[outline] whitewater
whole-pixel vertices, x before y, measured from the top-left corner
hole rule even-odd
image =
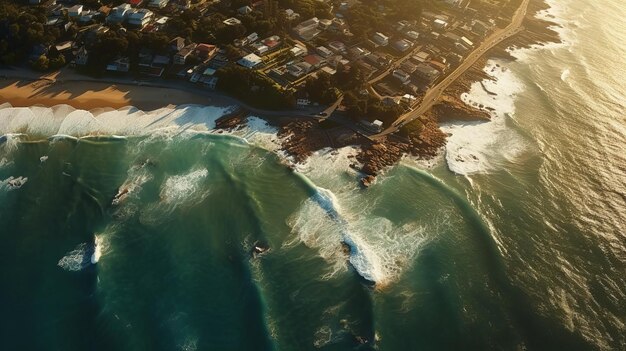
[[[604,2],[555,0],[539,16],[558,22],[562,43],[510,50],[516,61],[490,60],[484,71],[493,78],[475,84],[461,98],[468,104],[491,109],[490,123],[448,123],[441,128],[450,135],[444,154],[428,162],[407,158],[381,175],[370,189],[360,189],[354,166],[357,147],[318,150],[303,164],[295,164],[281,152],[276,129],[258,117],[249,117],[244,125],[230,132],[215,131],[215,121],[235,108],[189,105],[146,112],[133,108],[84,111],[67,106],[18,108],[0,104],[0,250],[0,337],[5,349],[188,350],[226,349],[247,350],[327,350],[556,349],[619,350],[625,343],[625,258],[626,192],[624,103],[626,96],[618,63],[626,56],[626,33],[620,24],[626,10],[618,0]],[[259,255],[254,247],[268,248]]]

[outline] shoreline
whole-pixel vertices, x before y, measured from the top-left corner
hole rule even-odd
[[[376,176],[399,161],[405,155],[412,155],[422,159],[434,158],[445,147],[447,135],[440,130],[439,123],[454,121],[490,121],[492,109],[470,106],[461,100],[461,95],[469,91],[474,83],[495,79],[483,70],[490,59],[496,58],[512,61],[517,59],[507,50],[524,48],[561,41],[558,33],[550,28],[559,24],[536,17],[538,13],[551,7],[543,0],[531,0],[523,22],[524,30],[489,50],[453,83],[444,92],[440,100],[421,117],[424,128],[404,136],[390,135],[376,141],[372,141],[349,128],[334,122],[325,123],[312,118],[310,114],[302,111],[266,111],[253,108],[231,97],[208,91],[203,91],[181,86],[179,82],[163,82],[163,84],[142,83],[125,79],[98,79],[82,76],[66,69],[47,75],[42,75],[24,70],[16,70],[18,77],[8,77],[5,70],[0,69],[4,79],[0,80],[0,101],[9,103],[14,107],[27,107],[38,105],[51,107],[64,104],[88,111],[103,109],[119,109],[134,107],[147,112],[163,108],[174,108],[186,105],[197,105],[234,108],[234,111],[217,119],[215,129],[218,133],[222,130],[231,130],[245,124],[248,116],[255,116],[263,119],[279,129],[277,135],[283,151],[297,163],[302,163],[314,152],[324,148],[339,148],[351,145],[360,145],[360,151],[355,158],[358,163],[351,165],[362,173],[361,184],[367,187],[374,181]]]

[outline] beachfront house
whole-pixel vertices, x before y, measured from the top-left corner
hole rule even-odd
[[[187,59],[195,50],[197,45],[193,43],[182,48],[175,54],[173,58],[174,64],[179,65],[183,65],[185,64]]]
[[[215,45],[207,44],[198,44],[195,49],[195,52],[198,57],[204,62],[206,62],[213,58],[217,53],[218,49]]]
[[[247,55],[240,59],[237,63],[242,66],[249,69],[252,69],[262,64],[262,58],[257,55],[253,53]]]

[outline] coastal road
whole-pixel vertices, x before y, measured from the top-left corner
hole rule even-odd
[[[389,134],[394,133],[402,126],[418,118],[432,107],[439,98],[445,89],[453,83],[464,73],[482,56],[489,50],[500,43],[504,40],[518,33],[522,30],[522,23],[527,11],[527,8],[530,0],[524,0],[513,16],[512,22],[506,27],[496,31],[492,34],[479,46],[451,73],[439,83],[435,86],[428,90],[424,96],[421,104],[413,110],[401,116],[389,127],[380,133],[370,136],[374,139],[381,138]]]

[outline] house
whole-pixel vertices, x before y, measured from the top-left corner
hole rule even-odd
[[[332,31],[338,32],[342,32],[347,29],[346,21],[340,18],[334,18],[332,21],[332,23],[330,29]]]
[[[218,50],[216,46],[215,45],[205,44],[198,44],[195,49],[195,52],[202,61],[205,62],[211,59],[216,55]]]
[[[450,32],[445,32],[447,33],[443,34],[442,39],[446,42],[451,45],[454,45],[455,43],[459,43],[461,42],[461,38],[460,36]]]
[[[464,45],[460,43],[456,43],[454,46],[454,51],[459,54],[463,54],[461,55],[468,53],[470,49]]]
[[[241,21],[239,19],[232,17],[223,21],[224,24],[227,25],[232,26],[236,25],[240,25],[241,23]]]
[[[485,22],[479,20],[475,20],[472,26],[472,31],[477,34],[481,36],[486,36],[491,29],[492,27],[491,25]]]
[[[185,64],[187,59],[195,50],[197,46],[194,42],[182,48],[175,54],[173,58],[175,66],[176,65],[183,65]]]
[[[130,65],[130,61],[128,57],[123,57],[115,60],[107,65],[106,69],[107,71],[116,72],[121,72],[125,73],[129,71]]]
[[[403,84],[407,84],[410,83],[410,75],[402,70],[400,69],[396,69],[398,70],[394,70],[392,75],[397,79]]]
[[[379,120],[375,120],[374,122],[370,122],[366,120],[362,120],[358,122],[364,127],[364,128],[370,132],[375,133],[380,133],[382,130],[383,122]]]
[[[205,80],[202,82],[203,86],[211,90],[215,90],[217,88],[217,84],[219,79],[218,77],[210,77],[210,78]]]
[[[296,26],[293,30],[298,36],[304,40],[310,40],[319,34],[320,30],[318,28],[319,24],[319,20],[316,16],[310,19],[302,22]]]
[[[324,58],[327,58],[333,55],[333,52],[331,51],[327,48],[323,46],[320,46],[316,48],[316,52],[321,56]]]
[[[430,55],[429,53],[422,51],[419,52],[411,57],[412,60],[416,62],[421,63],[425,62],[429,59]]]
[[[322,57],[318,55],[314,54],[312,54],[304,57],[303,58],[304,62],[308,63],[311,67],[315,69],[319,68],[323,65],[326,64],[326,60]]]
[[[148,24],[152,20],[154,13],[147,9],[143,8],[135,11],[131,13],[128,17],[128,24],[135,27],[142,28]]]
[[[379,68],[383,65],[381,62],[382,58],[378,55],[374,53],[371,53],[365,57],[365,61],[366,60],[377,67],[379,67]]]
[[[434,68],[426,64],[419,64],[416,69],[415,74],[416,76],[426,81],[427,81],[428,86],[429,85],[433,82],[440,76],[440,72]]]
[[[332,23],[333,23],[332,20],[328,19],[320,19],[319,22],[318,28],[322,30],[325,30],[331,27]]]
[[[415,31],[407,31],[405,34],[406,37],[412,40],[417,40],[419,37],[419,33]]]
[[[444,74],[448,67],[445,63],[443,63],[438,61],[432,60],[429,62],[430,66],[431,66],[436,69],[440,72]]]
[[[402,53],[407,51],[408,50],[412,47],[412,43],[405,39],[401,39],[396,41],[392,44],[392,46],[393,48],[398,51]]]
[[[181,37],[176,37],[172,39],[169,44],[169,51],[172,52],[178,52],[185,47],[185,39]]]
[[[87,64],[89,55],[88,56],[88,52],[85,47],[86,46],[81,46],[77,53],[76,52],[75,61],[76,65],[81,66],[83,66]]]
[[[113,8],[110,12],[106,19],[107,24],[108,23],[121,23],[125,21],[129,15],[131,10],[131,6],[128,4],[122,4],[118,6]]]
[[[291,55],[295,56],[296,57],[302,56],[307,54],[308,52],[307,48],[301,45],[297,44],[292,48],[290,50]]]
[[[408,61],[404,61],[400,66],[400,69],[405,72],[409,74],[410,74],[414,73],[417,67],[417,66],[412,63]]]
[[[398,32],[401,32],[407,29],[411,26],[411,23],[409,21],[405,20],[401,20],[396,23],[395,28]]]
[[[157,8],[161,9],[167,6],[169,0],[151,0],[147,6],[153,8]]]
[[[470,41],[470,40],[463,36],[460,39],[459,43],[460,43],[467,47],[473,47],[474,45],[474,43]]]
[[[370,54],[370,51],[367,50],[363,48],[357,46],[350,49],[349,50],[349,54],[352,59],[356,60],[361,58]]]
[[[346,51],[346,46],[343,42],[337,41],[333,41],[328,44],[328,46],[329,48],[336,53],[345,53]]]
[[[74,5],[68,9],[68,16],[71,18],[76,18],[80,16],[83,10],[83,5]]]
[[[376,32],[373,36],[372,40],[373,40],[374,43],[380,46],[386,46],[388,45],[389,37],[379,32]]]
[[[309,63],[305,62],[300,62],[296,63],[287,65],[287,72],[294,77],[298,78],[305,74],[306,74],[312,70],[312,66]]]
[[[237,11],[239,14],[244,15],[248,14],[254,11],[253,10],[250,6],[243,6],[239,8],[238,7]]]
[[[238,61],[236,62],[240,65],[246,68],[251,69],[263,63],[262,58],[257,55],[253,53],[250,54],[245,56]]]
[[[159,55],[155,55],[152,61],[151,67],[165,67],[169,65],[171,60],[169,56]]]
[[[401,101],[408,104],[412,104],[416,102],[417,100],[418,99],[414,96],[409,94],[406,94],[402,96]]]
[[[444,20],[438,18],[434,20],[433,23],[434,28],[441,30],[443,30],[447,28],[448,26],[448,22]]]
[[[258,40],[259,38],[258,34],[255,32],[252,33],[246,37],[248,43],[252,43]]]

